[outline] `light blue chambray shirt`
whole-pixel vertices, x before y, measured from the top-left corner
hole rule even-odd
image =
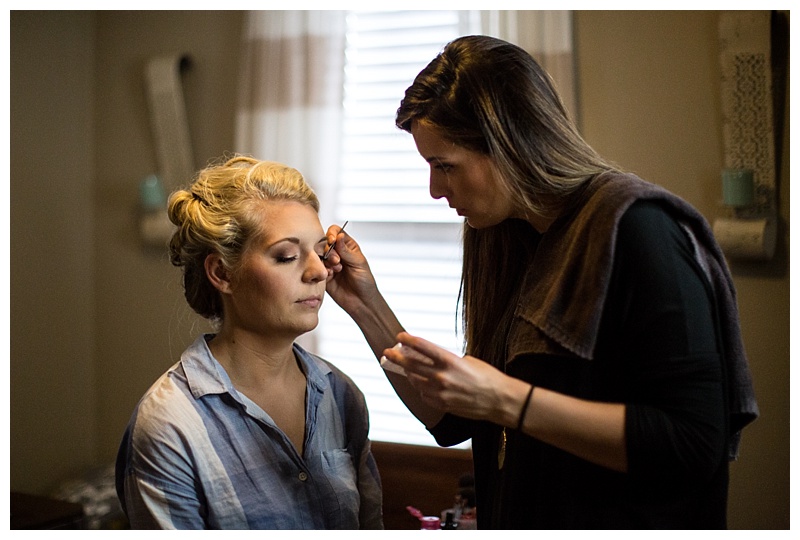
[[[305,446],[302,457],[265,411],[234,388],[226,372],[211,354],[206,342],[214,335],[201,336],[182,354],[181,360],[157,380],[137,405],[122,441],[115,466],[118,497],[134,529],[382,529],[381,483],[368,438],[368,415],[363,395],[353,382],[338,369],[295,344],[294,350],[306,373],[307,383]]]

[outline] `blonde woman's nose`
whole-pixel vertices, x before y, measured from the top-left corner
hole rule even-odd
[[[305,280],[312,282],[321,281],[327,279],[328,271],[320,255],[315,252],[311,252],[306,260],[306,267],[303,276]]]

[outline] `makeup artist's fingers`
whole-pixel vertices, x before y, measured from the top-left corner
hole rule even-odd
[[[338,231],[339,227],[335,225],[330,227],[326,233],[326,238],[328,247],[335,244],[338,235]],[[327,251],[327,246],[326,249]]]
[[[341,235],[343,238],[344,234],[343,229],[341,226],[334,224],[329,227],[326,234],[327,241],[329,246],[336,244]]]
[[[503,387],[508,376],[484,361],[468,355],[461,357],[426,340],[402,332],[397,337],[400,345],[384,351],[385,357],[404,368],[409,382],[420,394],[426,403],[438,409],[470,418],[481,419],[491,418],[500,403],[498,389]]]
[[[405,371],[411,382],[419,389],[421,384],[428,382],[435,379],[441,378],[443,374],[450,370],[450,365],[433,359],[408,346],[399,343],[396,346],[384,351],[384,355],[392,362],[402,367]],[[461,358],[447,351],[444,352],[452,356],[452,360],[456,361]],[[418,381],[414,379],[418,377]]]
[[[450,362],[459,361],[461,357],[423,338],[411,335],[406,332],[403,332],[397,335],[397,341],[406,347],[421,354],[426,358],[430,359],[436,367],[446,367]]]
[[[348,233],[344,232],[342,228],[337,225],[331,225],[326,234],[326,238],[328,242],[328,246],[332,248],[328,256],[328,260],[333,259],[337,264],[340,262],[345,265],[350,266],[359,266],[366,262],[358,244]]]
[[[427,377],[435,371],[435,365],[434,361],[409,347],[403,346],[399,343],[393,347],[384,351],[384,355],[391,361],[403,367],[409,373],[416,373]]]
[[[341,257],[335,248],[328,252],[327,256],[323,256],[322,260],[325,266],[330,269],[332,268],[336,272],[341,271]]]
[[[331,280],[335,278],[337,272],[340,272],[342,268],[341,264],[334,265],[330,260],[323,261],[325,265],[327,271],[326,284],[330,282]]]

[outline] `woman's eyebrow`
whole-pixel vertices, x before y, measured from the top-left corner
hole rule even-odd
[[[269,244],[268,248],[274,247],[275,246],[281,243],[288,242],[290,243],[299,245],[300,243],[300,239],[296,237],[287,237],[282,239],[281,239]]]
[[[297,245],[301,245],[301,240],[296,237],[288,237],[281,239],[274,242],[267,247],[269,248],[273,247],[281,243],[288,242]],[[328,237],[324,236],[316,242],[316,244],[323,243],[327,243],[327,238]]]

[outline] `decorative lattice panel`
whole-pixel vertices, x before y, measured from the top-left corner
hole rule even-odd
[[[755,188],[755,197],[753,206],[735,210],[740,217],[768,216],[773,214],[775,206],[775,150],[774,141],[770,39],[771,12],[767,11],[738,11],[721,14],[719,30],[720,56],[722,76],[721,83],[725,168],[752,169]]]

